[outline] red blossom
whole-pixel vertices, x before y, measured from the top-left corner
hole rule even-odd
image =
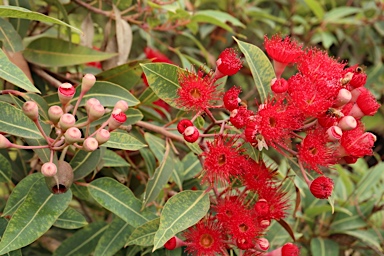
[[[267,202],[269,207],[269,211],[268,216],[262,216],[263,218],[268,220],[273,219],[278,220],[286,217],[286,212],[289,206],[288,198],[286,193],[281,190],[281,188],[273,187],[271,186],[270,188],[266,190],[260,191],[259,195],[259,199],[263,199]]]
[[[295,245],[291,243],[287,243],[282,247],[281,252],[281,256],[298,256],[300,255],[300,251],[298,247]]]
[[[263,191],[269,189],[273,178],[276,174],[276,171],[274,171],[266,167],[266,166],[263,161],[257,162],[251,159],[249,159],[246,166],[244,175],[242,175],[243,182],[246,187],[246,188],[259,194]]]
[[[302,45],[288,37],[283,38],[277,34],[270,39],[266,36],[264,36],[264,46],[269,56],[274,60],[278,62],[287,64],[295,62],[299,56],[303,54]]]
[[[331,196],[334,186],[333,180],[325,176],[322,176],[318,177],[311,182],[310,189],[311,193],[317,198],[321,199],[325,199]]]
[[[245,206],[244,208],[242,201],[245,199],[235,196],[231,196],[224,199],[220,200],[218,204],[214,207],[217,213],[216,216],[218,220],[221,224],[222,226],[227,228],[230,223],[231,223],[234,216],[238,214],[246,211]]]
[[[372,93],[368,90],[363,90],[358,97],[356,103],[364,114],[365,115],[372,116],[376,113],[380,106],[380,105],[376,100]]]
[[[234,126],[239,129],[245,127],[247,124],[252,113],[252,111],[248,110],[246,107],[242,106],[237,109],[235,109],[231,112],[230,117],[230,121],[233,125]]]
[[[235,86],[234,86],[227,91],[226,91],[223,97],[223,99],[224,105],[227,110],[231,111],[235,109],[239,108],[239,104],[241,100],[239,99],[239,95],[241,91],[241,89]]]
[[[363,157],[367,155],[372,155],[373,153],[372,148],[376,140],[376,136],[369,132],[365,132],[364,125],[360,122],[358,122],[358,126],[352,130],[343,132],[343,135],[340,141],[343,151],[344,151],[341,156]]]
[[[146,47],[144,50],[144,52],[147,58],[151,60],[151,62],[157,63],[164,63],[173,64],[173,62],[166,56],[160,52],[156,50],[149,47]]]
[[[353,88],[357,88],[365,85],[367,79],[367,75],[361,67],[360,68],[357,64],[355,65],[345,69],[344,71],[344,75],[345,75],[350,72],[353,74],[353,75],[350,81],[349,80],[349,85],[353,87]]]
[[[236,50],[232,48],[226,48],[219,56],[218,60],[216,61],[218,70],[223,74],[229,76],[236,74],[242,67],[242,63],[240,59],[237,54]]]
[[[232,238],[236,243],[239,248],[244,250],[249,249],[255,247],[255,240],[256,236],[260,235],[261,231],[256,222],[251,210],[241,211],[237,212],[232,218],[228,226],[229,232],[232,236]]]

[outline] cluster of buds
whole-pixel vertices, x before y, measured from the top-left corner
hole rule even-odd
[[[51,150],[50,161],[43,164],[41,168],[41,172],[46,178],[49,189],[54,193],[62,193],[66,192],[73,180],[73,172],[71,167],[64,159],[66,150],[69,146],[90,152],[95,151],[102,144],[107,142],[110,137],[110,132],[116,129],[126,121],[126,117],[125,113],[128,109],[128,103],[122,100],[118,101],[115,105],[108,120],[101,124],[94,132],[90,134],[91,123],[99,119],[105,115],[106,110],[97,98],[91,98],[86,101],[85,107],[87,118],[84,122],[77,122],[76,115],[79,105],[85,94],[94,86],[96,79],[94,75],[87,74],[83,77],[81,86],[77,100],[75,99],[76,89],[71,83],[65,83],[61,84],[58,89],[58,97],[61,105],[52,105],[48,110],[48,116],[51,129],[55,130],[56,137],[52,138],[46,134],[41,125],[41,120],[39,120],[39,108],[36,102],[32,101],[26,101],[22,108],[24,114],[30,118],[35,124],[45,139],[48,145],[36,146],[25,146],[11,143],[4,135],[0,135],[0,148],[11,148],[34,149],[47,148]],[[62,151],[59,161],[54,161],[54,152]],[[70,105],[75,101],[75,106]]]
[[[257,111],[251,110],[240,98],[241,89],[234,86],[223,94],[218,88],[216,81],[223,76],[236,74],[242,66],[241,61],[234,49],[226,49],[220,55],[217,61],[216,71],[205,75],[202,71],[194,72],[187,71],[179,73],[178,105],[196,113],[191,119],[182,119],[176,127],[188,142],[198,142],[203,152],[200,157],[203,164],[202,181],[207,181],[216,196],[211,201],[211,209],[207,216],[197,224],[184,232],[185,241],[174,236],[165,246],[168,250],[186,245],[186,251],[193,255],[204,255],[225,254],[228,248],[236,247],[244,251],[244,255],[299,255],[299,250],[296,245],[289,243],[269,253],[264,252],[269,248],[268,240],[262,237],[273,219],[278,220],[285,217],[289,205],[286,193],[282,191],[280,183],[275,180],[276,171],[265,165],[262,159],[254,160],[250,158],[244,146],[248,143],[259,150],[273,148],[279,153],[296,161],[311,192],[316,198],[325,199],[331,196],[334,184],[332,180],[323,174],[323,169],[338,163],[354,163],[358,158],[372,154],[372,148],[376,139],[373,134],[365,131],[361,118],[367,115],[374,115],[380,106],[370,92],[364,86],[367,76],[358,65],[346,68],[346,63],[342,63],[330,57],[323,51],[313,48],[302,49],[302,46],[293,40],[275,35],[270,39],[266,37],[264,43],[267,52],[273,61],[276,77],[271,82],[271,95],[262,103],[258,105]],[[193,125],[194,120],[203,114],[213,123],[200,131]],[[217,120],[211,110],[221,108],[229,112],[229,119]],[[287,65],[296,65],[298,72],[288,79],[281,78]],[[232,181],[241,181],[244,190],[236,190],[231,187]],[[221,129],[214,135],[211,130],[216,125]],[[217,190],[217,183],[224,189],[220,194]],[[308,175],[312,170],[317,178]],[[215,105],[221,99],[223,105]],[[213,140],[205,141],[210,136]]]

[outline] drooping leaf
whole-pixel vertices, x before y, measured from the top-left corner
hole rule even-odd
[[[245,57],[252,74],[256,88],[257,88],[260,98],[260,102],[264,103],[268,96],[271,91],[270,87],[270,83],[273,78],[275,78],[275,73],[271,63],[268,58],[262,50],[256,46],[239,40],[235,38],[239,48]]]
[[[65,211],[72,198],[72,194],[70,190],[63,194],[59,194],[55,195],[50,192],[46,186],[43,175],[39,174],[40,178],[31,189],[23,202],[13,215],[7,227],[0,244],[0,254],[4,254],[11,251],[21,248],[33,242],[47,231],[61,214]]]
[[[116,35],[117,46],[118,50],[117,63],[119,65],[124,64],[127,60],[128,57],[131,50],[133,36],[131,27],[128,22],[124,20],[121,18],[121,14],[118,8],[114,5],[113,6],[113,10],[115,15]]]
[[[160,218],[157,218],[144,224],[138,227],[133,231],[126,244],[125,243],[125,247],[128,246],[133,245],[148,246],[152,246],[154,241],[154,237],[159,227],[160,222]]]
[[[339,244],[329,239],[325,239],[317,237],[311,239],[311,251],[313,256],[338,256],[339,254]]]
[[[116,254],[124,245],[127,240],[130,236],[134,229],[134,228],[119,217],[115,217],[113,221],[111,222],[106,230],[100,239],[96,247],[94,254],[96,256],[112,256]]]
[[[68,27],[69,27],[76,32],[81,33],[81,31],[75,27],[72,26],[62,21],[52,17],[36,12],[31,11],[27,9],[21,7],[11,6],[6,6],[2,5],[4,6],[0,6],[0,17],[18,18],[32,20],[50,23],[61,25]]]
[[[10,23],[2,18],[0,18],[0,40],[2,43],[5,50],[11,52],[15,52],[22,51],[24,48],[21,37],[20,36]]]
[[[125,166],[129,166],[131,165],[115,152],[107,149],[105,152],[103,159],[104,161],[104,166],[107,167],[116,167]]]
[[[218,26],[228,31],[233,33],[234,32],[231,26],[227,24],[227,22],[232,23],[232,25],[241,27],[245,27],[245,25],[243,24],[236,18],[227,13],[216,10],[202,10],[200,11],[196,11],[192,17],[191,21],[195,22],[199,22],[210,23]]]
[[[158,161],[162,161],[164,157],[165,147],[165,141],[162,139],[150,133],[145,133],[144,136],[145,139],[148,144],[149,148],[153,153]]]
[[[85,151],[83,150],[79,150],[71,160],[69,164],[70,164],[73,170],[74,174],[74,180],[78,180],[85,177],[86,176],[93,171],[94,171],[103,155],[103,153],[101,149],[97,149],[97,150],[90,152]]]
[[[183,165],[179,158],[174,158],[174,166],[173,171],[171,176],[173,181],[176,183],[180,190],[183,190],[183,180],[184,182],[183,169],[184,171]]]
[[[89,184],[88,189],[92,197],[100,204],[105,208],[109,210],[121,218],[129,224],[134,227],[136,227],[145,223],[156,217],[153,213],[146,211],[140,211],[141,205],[140,200],[136,198],[131,190],[127,187],[115,180],[110,178],[100,178],[95,180]]]
[[[31,42],[26,48],[23,53],[24,57],[30,62],[44,67],[56,67],[71,66],[76,65],[108,59],[116,55],[115,53],[110,53],[102,52],[80,45],[76,45],[58,38],[41,37]]]
[[[346,17],[347,16],[361,12],[363,10],[360,8],[348,6],[342,6],[340,7],[332,8],[331,10],[327,11],[324,15],[324,22],[327,23],[331,23],[336,22],[341,19]]]
[[[7,158],[5,158],[1,153],[0,155],[0,183],[3,182],[9,182],[11,181],[12,167],[10,163]]]
[[[83,255],[90,255],[94,250],[100,238],[108,227],[105,222],[93,222],[84,228],[78,231],[73,235],[64,241],[57,249],[53,254],[55,256],[60,256]]]
[[[368,230],[351,230],[342,232],[344,234],[351,235],[349,236],[355,237],[359,239],[366,244],[372,246],[376,247],[379,250],[381,250],[381,247],[376,231],[371,232]]]
[[[27,91],[40,93],[40,91],[32,84],[28,78],[21,69],[11,62],[3,51],[0,48],[0,67],[1,65],[0,74],[0,78],[1,78]]]
[[[29,27],[29,26],[32,21],[31,20],[12,18],[8,18],[9,22],[10,22],[21,37],[22,38],[24,38],[27,34]],[[31,5],[29,1],[30,0],[9,0],[9,5],[12,6],[18,6],[27,9],[31,9]]]
[[[106,143],[101,145],[103,147],[115,148],[117,149],[130,150],[132,151],[140,149],[146,146],[146,145],[142,143],[130,134],[119,132],[114,132],[110,133],[110,138]]]
[[[162,246],[171,238],[179,232],[184,230],[195,224],[202,218],[203,218],[208,211],[210,206],[209,196],[202,191],[183,191],[171,197],[164,206],[160,219],[160,225],[158,230],[155,235],[154,242],[154,246],[153,251],[154,251]]]
[[[82,227],[88,224],[88,223],[83,215],[74,209],[70,207],[68,207],[57,219],[53,226],[64,229],[77,229]]]

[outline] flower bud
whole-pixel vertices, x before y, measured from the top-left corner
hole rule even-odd
[[[273,79],[271,82],[272,85],[271,88],[274,93],[283,93],[287,91],[288,89],[288,83],[285,79],[281,78],[277,79]]]
[[[352,130],[356,128],[357,124],[357,123],[356,119],[352,116],[345,116],[339,121],[337,126],[341,128],[344,131]]]
[[[76,90],[72,84],[68,83],[64,83],[60,85],[58,89],[58,96],[60,101],[62,105],[67,105],[74,96],[76,92]]]
[[[341,128],[337,126],[330,126],[332,127],[328,128],[326,132],[327,132],[329,142],[330,141],[337,141],[341,139],[343,133],[342,132]]]
[[[74,127],[69,127],[71,128],[68,128],[64,135],[65,139],[65,142],[69,144],[72,144],[81,140],[82,133],[81,132],[78,128]]]
[[[63,112],[62,108],[56,105],[55,106],[51,106],[48,110],[48,114],[49,118],[52,122],[53,124],[57,124],[60,119],[60,118],[63,114]]]
[[[3,148],[8,148],[12,146],[12,144],[4,135],[0,134],[0,149]]]
[[[57,171],[57,167],[54,163],[50,162],[46,162],[48,163],[44,163],[41,168],[41,173],[46,177],[54,177],[52,176],[56,175]]]
[[[167,250],[173,250],[180,247],[184,246],[187,244],[184,241],[179,238],[175,236],[174,236],[165,243],[164,246]]]
[[[60,194],[64,193],[69,189],[72,184],[74,177],[73,170],[71,166],[67,162],[60,160],[58,161],[57,170],[57,174],[52,177],[46,177],[45,180],[49,190],[54,194]]]
[[[377,111],[379,109],[380,105],[376,100],[373,94],[368,90],[363,90],[357,99],[356,102],[360,109],[364,114],[365,115],[369,116],[373,116]]]
[[[127,118],[126,117],[125,113],[120,109],[114,109],[112,113],[110,119],[109,117],[109,121],[108,125],[109,131],[115,130],[116,129],[125,122]]]
[[[89,91],[92,88],[96,81],[96,77],[92,74],[85,74],[83,78],[82,77],[81,92],[85,93]]]
[[[91,98],[87,100],[85,106],[85,107],[88,112],[91,107],[92,106],[97,104],[101,104],[99,100],[95,98]]]
[[[190,126],[186,128],[183,134],[184,139],[188,142],[192,143],[196,141],[199,137],[199,133],[198,129],[194,126]]]
[[[267,251],[268,250],[270,245],[268,240],[265,238],[259,238],[256,240],[256,244],[257,248],[263,251]]]
[[[109,131],[105,129],[103,129],[99,130],[96,134],[96,139],[99,145],[100,145],[108,141],[110,137],[110,133]]]
[[[36,103],[32,101],[26,101],[23,105],[22,109],[23,109],[24,114],[29,117],[32,121],[36,121],[38,118],[39,113],[38,112],[38,107]]]
[[[355,102],[350,109],[350,112],[349,110],[348,115],[352,116],[356,119],[360,119],[365,115],[358,105]]]
[[[59,121],[59,125],[62,131],[65,132],[68,128],[73,127],[76,121],[75,117],[71,114],[70,114],[67,113],[62,115]]]
[[[335,102],[334,107],[339,107],[343,106],[348,103],[352,99],[352,95],[350,91],[346,89],[343,88],[339,90],[338,95]]]
[[[96,139],[92,137],[88,137],[88,138],[84,140],[83,145],[83,149],[86,151],[90,152],[95,151],[98,147],[99,145],[97,140]]]
[[[236,52],[233,48],[226,48],[219,56],[218,60],[216,62],[217,67],[216,68],[215,78],[218,79],[221,77],[226,75],[229,76],[236,74],[242,67],[242,63]]]
[[[100,118],[105,114],[105,110],[103,106],[100,104],[94,104],[92,105],[91,105],[88,111],[88,118],[91,122],[96,120]]]
[[[333,180],[325,176],[320,176],[311,182],[310,186],[310,190],[313,195],[317,198],[321,199],[325,199],[331,196],[334,186]]]
[[[265,228],[264,229],[270,226],[271,223],[270,220],[261,220],[259,224],[261,228]]]
[[[298,247],[295,245],[291,243],[286,243],[281,249],[281,256],[296,256],[300,255],[300,251]]]
[[[186,119],[181,119],[183,120],[180,120],[177,126],[177,129],[179,133],[183,134],[186,128],[192,126],[193,126],[193,124],[190,120]]]
[[[127,102],[123,100],[120,100],[115,104],[114,109],[121,109],[122,112],[126,112],[127,111],[129,107]]]
[[[234,86],[227,91],[226,91],[223,97],[223,101],[224,105],[227,110],[232,111],[235,109],[239,108],[239,103],[241,102],[241,98],[240,100],[239,95],[241,91],[241,89],[235,86]]]

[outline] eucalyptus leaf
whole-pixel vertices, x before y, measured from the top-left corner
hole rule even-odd
[[[103,155],[102,153],[103,153],[101,149],[97,149],[97,150],[90,152],[89,152],[82,150],[78,150],[74,157],[71,160],[69,164],[70,164],[73,170],[74,174],[74,180],[78,180],[85,177],[86,176],[90,173],[95,170],[99,162]]]
[[[125,166],[129,166],[131,165],[115,152],[107,149],[105,152],[103,159],[104,161],[104,166],[107,167],[116,167]]]
[[[133,231],[126,244],[125,243],[125,247],[128,246],[133,245],[148,246],[152,246],[154,241],[154,237],[159,227],[160,222],[160,218],[157,218],[144,224],[138,227]]]
[[[5,158],[1,153],[0,156],[0,183],[3,182],[11,182],[12,167],[10,163],[7,158]]]
[[[78,229],[88,224],[88,223],[83,215],[74,209],[70,207],[68,207],[57,219],[53,226],[64,229]]]
[[[5,50],[11,52],[15,52],[22,51],[24,48],[21,37],[20,36],[10,23],[2,18],[0,18],[0,40],[2,43]]]
[[[140,148],[146,147],[146,145],[142,143],[130,134],[119,132],[113,132],[111,133],[110,134],[110,139],[105,143],[100,146],[119,149],[130,150],[132,151],[142,149]]]

